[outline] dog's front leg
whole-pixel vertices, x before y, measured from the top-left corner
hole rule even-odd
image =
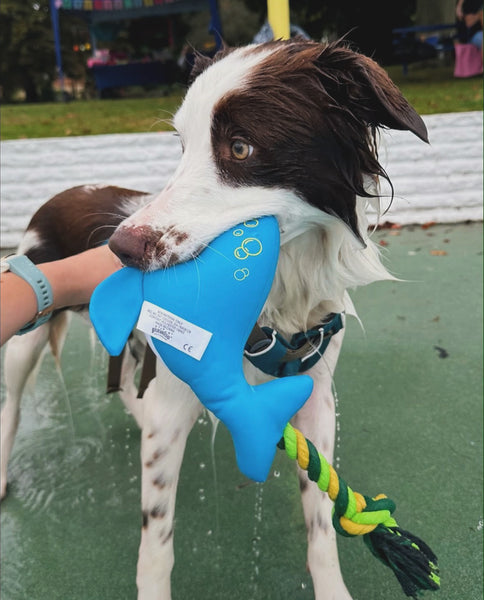
[[[142,508],[143,522],[137,572],[138,600],[169,600],[171,596],[170,576],[174,561],[173,540],[174,515],[177,484],[187,437],[202,408],[200,404],[188,386],[177,379],[158,361],[157,366],[157,377],[151,383],[144,395],[145,408],[142,435],[141,455],[142,463]]]
[[[332,525],[332,503],[328,496],[319,489],[316,484],[308,479],[306,472],[299,469],[299,475],[303,507],[308,536],[308,567],[312,577],[316,600],[351,600],[340,571],[336,542],[336,533]],[[314,380],[314,390],[310,398],[294,418],[294,424],[316,447],[331,464],[333,459],[335,435],[335,403],[332,391],[332,379],[342,342],[344,332],[339,332],[332,340],[323,357],[310,372]]]

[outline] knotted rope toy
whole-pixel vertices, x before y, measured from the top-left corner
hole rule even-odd
[[[243,375],[242,360],[244,345],[270,291],[279,255],[279,228],[275,217],[264,217],[245,222],[227,231],[211,242],[197,258],[165,269],[147,273],[127,267],[115,273],[97,287],[91,299],[90,316],[101,341],[111,355],[119,355],[135,325],[144,332],[154,352],[174,374],[189,385],[202,403],[226,425],[232,436],[238,466],[242,473],[257,481],[266,481],[277,447],[283,448],[334,502],[333,524],[339,533],[346,536],[361,535],[373,554],[393,570],[406,595],[416,598],[422,590],[438,590],[439,580],[436,556],[424,542],[399,528],[392,515],[396,505],[383,495],[370,498],[352,491],[310,442],[288,422],[311,395],[313,383],[308,375],[286,377],[256,386],[250,386]]]
[[[297,460],[299,467],[307,471],[309,479],[315,482],[322,491],[327,493],[334,503],[333,518],[333,525],[339,534],[349,537],[362,535],[365,543],[375,557],[393,570],[405,594],[416,599],[422,590],[438,590],[440,586],[437,563],[437,558],[430,548],[420,539],[399,527],[392,515],[396,507],[394,502],[383,494],[370,498],[353,491],[337,473],[334,469],[303,434],[288,423],[278,447],[285,450],[290,459]]]

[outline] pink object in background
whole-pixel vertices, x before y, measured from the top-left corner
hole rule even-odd
[[[94,65],[101,65],[109,63],[110,58],[110,54],[109,49],[99,49],[95,51],[94,55],[87,60],[87,65],[90,69]]]
[[[483,66],[482,51],[473,44],[455,44],[455,62],[454,75],[455,77],[464,78],[475,76],[483,73]]]

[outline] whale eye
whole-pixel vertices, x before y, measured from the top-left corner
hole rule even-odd
[[[238,160],[244,160],[248,158],[252,154],[253,150],[252,146],[246,142],[240,139],[237,139],[232,142],[231,147],[231,151],[232,157]]]

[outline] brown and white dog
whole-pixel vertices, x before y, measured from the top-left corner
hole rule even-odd
[[[377,157],[376,136],[379,127],[408,130],[427,142],[425,124],[376,62],[339,43],[327,45],[295,39],[222,51],[212,60],[200,58],[195,65],[192,82],[173,123],[183,146],[182,160],[165,189],[155,196],[113,187],[87,186],[72,189],[53,198],[34,215],[19,250],[36,262],[57,259],[86,249],[110,237],[110,246],[126,264],[150,271],[192,258],[220,233],[245,220],[271,214],[277,218],[281,234],[280,256],[275,281],[259,320],[287,337],[320,324],[328,314],[343,312],[351,306],[345,290],[391,277],[380,263],[378,251],[368,237],[365,213],[368,203],[379,206],[378,179],[387,177]],[[170,576],[173,563],[173,526],[177,480],[187,437],[202,408],[196,397],[159,362],[157,375],[139,401],[131,378],[142,348],[134,338],[124,360],[122,397],[142,429],[142,502],[143,520],[137,578],[139,600],[167,600],[171,597]],[[308,561],[317,600],[350,598],[340,573],[334,532],[331,523],[331,502],[300,472],[303,508],[308,531]],[[20,398],[25,381],[50,338],[56,354],[60,352],[67,313],[60,312],[38,330],[9,342],[5,365],[7,397],[2,413],[2,496],[5,492],[7,463],[18,422]],[[332,378],[343,338],[342,331],[333,337],[325,354],[309,372],[315,382],[313,394],[294,419],[294,424],[331,460],[334,441],[335,408],[332,392]],[[248,364],[247,375],[256,383],[267,377]]]

